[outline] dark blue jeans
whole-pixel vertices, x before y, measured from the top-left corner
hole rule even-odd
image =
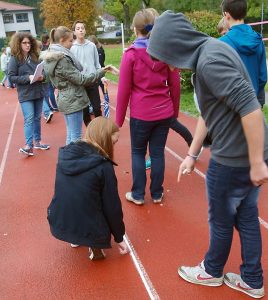
[[[151,182],[150,187],[151,197],[154,199],[159,199],[164,191],[162,186],[164,179],[165,162],[164,151],[171,119],[167,119],[155,121],[147,121],[131,118],[130,121],[131,146],[132,160],[132,171],[133,183],[131,191],[132,191],[132,196],[136,199],[144,199],[145,192],[146,180],[145,158],[148,144],[149,144],[149,151],[151,159]]]
[[[207,273],[215,277],[219,277],[223,275],[223,270],[229,255],[232,242],[234,226],[238,230],[240,238],[241,246],[242,263],[240,267],[241,278],[252,288],[261,288],[263,285],[263,280],[261,263],[262,249],[262,244],[257,204],[258,200],[259,188],[252,184],[250,179],[249,168],[237,168],[225,166],[218,163],[211,159],[209,165],[206,179],[209,209],[210,243],[204,262]]]

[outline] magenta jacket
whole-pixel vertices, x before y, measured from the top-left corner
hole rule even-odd
[[[147,53],[145,48],[136,48],[131,45],[125,52],[122,58],[120,69],[120,75],[118,89],[116,111],[116,122],[119,127],[122,127],[124,121],[128,104],[130,104],[130,117],[146,121],[152,121],[165,119],[171,117],[178,117],[179,104],[180,98],[180,80],[179,71],[171,72],[166,64],[157,61],[153,61]]]

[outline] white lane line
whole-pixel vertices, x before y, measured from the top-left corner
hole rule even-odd
[[[126,233],[125,232],[124,240],[126,243],[130,251],[130,254],[134,264],[143,283],[148,294],[151,300],[159,300],[160,298],[149,277],[137,253],[133,245],[128,237]],[[110,104],[110,106],[115,112],[115,107]],[[131,120],[127,117],[124,118],[129,122]]]
[[[181,161],[183,161],[183,158],[177,154],[172,150],[168,147],[166,146],[165,148],[167,152],[168,152],[174,157],[178,160]],[[261,225],[263,225],[265,229],[268,229],[268,223],[260,217],[259,216],[259,221]],[[201,177],[204,179],[205,179],[206,175],[202,172],[199,170],[195,168],[194,171],[196,173]],[[128,117],[124,118],[128,121],[130,120]],[[116,109],[112,106],[110,107],[114,110]]]
[[[159,300],[160,298],[151,281],[139,257],[127,235],[128,234],[125,234],[124,239],[130,251],[130,254],[136,268],[141,278],[144,285],[151,300]]]
[[[11,140],[13,133],[15,123],[18,111],[19,103],[17,103],[14,114],[12,122],[9,130],[8,137],[4,152],[0,167],[0,185],[1,185],[6,162],[7,158],[7,156],[9,149],[11,141]]]

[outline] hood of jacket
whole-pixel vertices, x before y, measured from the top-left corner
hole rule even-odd
[[[135,58],[139,59],[149,68],[154,72],[158,72],[164,68],[166,68],[166,64],[162,62],[152,60],[150,56],[148,54],[146,50],[148,45],[148,39],[146,38],[137,38],[133,43],[126,51],[135,51]]]
[[[40,58],[42,60],[45,62],[45,70],[48,75],[53,75],[54,73],[54,71],[57,65],[59,60],[60,60],[65,56],[63,52],[60,52],[51,50],[47,50],[43,52],[45,53],[41,53]]]
[[[76,40],[74,41],[72,47],[75,47],[73,46],[78,47],[84,47],[88,45],[89,44],[91,44],[96,45],[90,41],[86,39],[85,40],[83,44],[81,44]]]
[[[197,63],[200,49],[211,37],[204,33],[195,30],[183,13],[175,13],[171,11],[166,11],[157,18],[151,33],[148,46],[147,51],[151,56],[170,65],[174,66],[180,69],[188,69],[195,70]]]
[[[262,36],[258,33],[253,30],[250,25],[244,24],[239,24],[241,25],[236,25],[232,26],[227,34],[221,38],[219,39],[224,40],[230,39],[231,41],[234,45],[238,52],[239,52],[245,55],[251,55],[257,52],[259,47],[262,43]]]
[[[73,143],[60,148],[59,151],[58,166],[62,171],[66,175],[75,175],[83,173],[89,170],[94,168],[108,160],[108,159],[99,154],[96,148],[89,144],[80,140],[79,142]]]

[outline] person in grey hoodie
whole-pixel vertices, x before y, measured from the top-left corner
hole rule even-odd
[[[250,77],[258,99],[262,107],[265,103],[265,87],[267,80],[266,51],[261,35],[253,30],[250,25],[244,24],[244,19],[247,13],[247,0],[224,0],[222,3],[222,8],[225,22],[230,29],[225,35],[220,38],[220,40],[228,44],[237,51],[240,57],[245,65]]]
[[[180,166],[178,180],[186,173],[190,174],[194,169],[196,157],[207,134],[212,138],[211,155],[206,180],[209,209],[210,245],[203,261],[196,267],[180,267],[178,272],[181,277],[190,283],[212,286],[220,286],[224,282],[230,287],[256,298],[264,297],[263,272],[261,264],[262,246],[257,202],[260,186],[268,181],[268,129],[248,73],[238,54],[229,46],[194,29],[192,25],[183,14],[165,11],[156,21],[152,31],[147,52],[155,59],[165,62],[170,68],[189,69],[195,71],[194,83],[201,112],[194,138],[189,150],[188,154]],[[223,276],[223,272],[231,247],[234,227],[239,231],[242,250],[242,258],[243,262],[240,268],[240,275],[233,273],[228,273]]]
[[[99,56],[95,44],[89,40],[85,39],[86,30],[85,25],[82,21],[78,20],[73,23],[72,29],[76,37],[76,39],[73,44],[71,51],[76,58],[81,64],[83,67],[83,74],[88,74],[97,72],[101,67],[99,61]],[[95,117],[102,116],[101,107],[101,103],[99,91],[99,84],[100,83],[96,82],[86,87],[86,91],[91,103],[93,109],[93,113]],[[87,126],[91,119],[90,114],[89,107],[85,107],[83,110],[83,120],[85,125]]]

